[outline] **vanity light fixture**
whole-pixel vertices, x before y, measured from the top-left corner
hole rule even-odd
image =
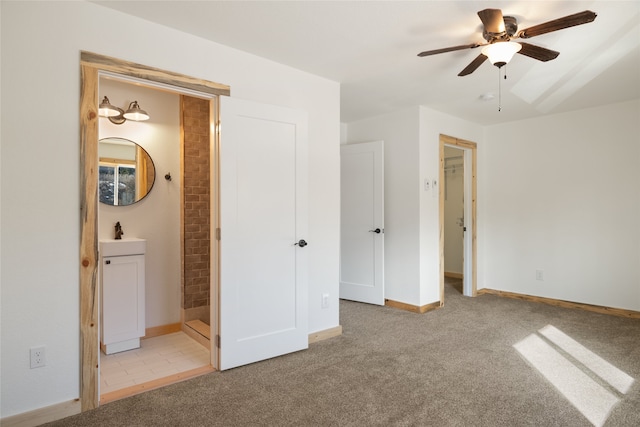
[[[123,109],[113,106],[110,102],[107,96],[104,96],[103,100],[99,106],[99,116],[108,118],[113,124],[123,124],[126,120],[139,121],[144,121],[149,119],[150,117],[147,112],[141,109],[137,101],[131,102],[126,112]]]
[[[144,121],[149,119],[150,117],[145,111],[141,109],[137,101],[133,101],[129,106],[128,110],[123,114],[123,117],[128,120],[139,121]]]
[[[105,96],[102,102],[99,106],[99,116],[104,117],[113,117],[118,116],[123,114],[124,112],[123,110],[110,104],[110,102],[107,96]]]

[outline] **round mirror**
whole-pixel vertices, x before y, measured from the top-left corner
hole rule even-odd
[[[150,156],[142,147],[132,141],[122,138],[104,138],[99,141],[98,153],[99,159],[99,180],[98,185],[99,201],[104,204],[117,206],[130,205],[141,200],[150,192],[155,180],[155,168]]]

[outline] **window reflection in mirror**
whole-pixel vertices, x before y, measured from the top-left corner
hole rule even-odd
[[[121,138],[106,138],[100,140],[98,149],[99,161],[99,181],[98,186],[100,203],[116,206],[130,205],[141,200],[150,192],[155,180],[155,169],[149,154],[141,147],[132,141]]]

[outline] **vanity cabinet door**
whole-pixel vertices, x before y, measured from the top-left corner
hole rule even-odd
[[[144,255],[104,257],[102,264],[102,344],[107,345],[139,338],[145,335],[145,288]]]

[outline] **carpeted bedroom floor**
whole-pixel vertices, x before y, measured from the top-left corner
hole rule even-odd
[[[347,301],[340,302],[340,320],[344,335],[313,344],[307,350],[223,372],[217,372],[104,405],[95,410],[47,424],[52,427],[95,426],[485,426],[640,426],[640,320],[617,317],[488,295],[471,298],[463,297],[453,283],[446,286],[445,307],[423,314]]]

